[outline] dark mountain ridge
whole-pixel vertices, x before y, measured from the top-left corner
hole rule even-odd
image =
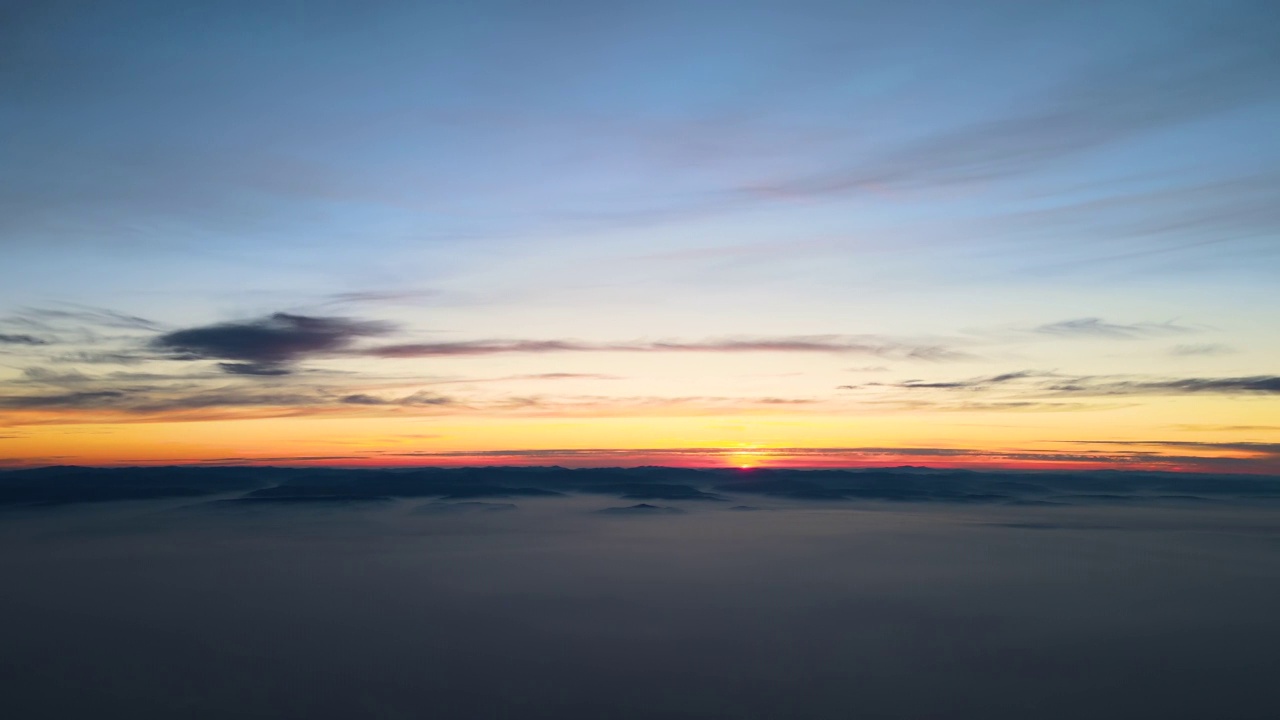
[[[717,502],[733,495],[753,495],[795,500],[978,503],[1070,503],[1186,501],[1238,502],[1280,499],[1280,477],[1129,471],[988,471],[915,468],[831,469],[631,468],[495,467],[360,469],[235,466],[91,467],[53,466],[0,472],[0,506],[49,506],[110,501],[234,495],[229,501],[275,503],[408,498],[470,499],[485,498],[546,497],[570,494],[600,495],[632,500]]]

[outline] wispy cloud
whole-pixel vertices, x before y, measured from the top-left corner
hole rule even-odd
[[[1130,53],[1128,57],[1101,58],[1093,67],[1040,93],[1021,98],[1005,113],[872,153],[848,166],[757,188],[759,196],[823,195],[860,189],[901,188],[951,184],[1013,176],[1150,131],[1182,123],[1274,96],[1274,41],[1264,29],[1275,21],[1266,3],[1237,5],[1233,13],[1204,18],[1195,30],[1162,45]]]
[[[1255,394],[1263,395],[1280,394],[1280,376],[1261,375],[1257,376],[1216,378],[1187,378],[1101,382],[1078,384],[1072,383],[1052,387],[1053,390],[1064,393],[1101,394],[1111,395],[1120,394]]]
[[[1140,447],[1174,448],[1242,453],[1264,457],[1280,458],[1280,443],[1252,442],[1222,442],[1159,440],[1144,441],[1090,440],[1061,441],[1070,444],[1093,445],[1105,445]]]
[[[438,292],[430,290],[402,290],[398,291],[366,291],[335,293],[322,302],[320,306],[350,304],[385,304],[410,303],[436,296]]]
[[[953,381],[930,382],[915,380],[911,380],[900,383],[899,387],[918,389],[933,389],[980,390],[999,385],[1006,385],[1031,378],[1044,377],[1048,374],[1029,370],[1012,372],[991,376],[974,378],[966,380]]]
[[[0,334],[0,344],[29,345],[46,345],[49,341],[27,334]]]
[[[385,398],[362,393],[349,395],[341,398],[340,402],[352,405],[379,406],[433,406],[450,405],[456,403],[454,399],[432,393],[418,392],[408,396],[397,398]]]
[[[75,352],[60,353],[50,357],[50,361],[57,363],[81,364],[128,365],[134,365],[142,363],[154,358],[151,354],[133,351],[73,351]]]
[[[1177,395],[1196,394],[1280,395],[1280,376],[1266,375],[1225,377],[1086,376],[1034,371],[1020,371],[1001,375],[944,381],[909,380],[896,383],[870,383],[838,386],[842,390],[856,390],[886,388],[913,391],[926,390],[980,392],[997,390],[1028,397],[1074,396]]]
[[[1177,357],[1186,357],[1215,356],[1232,354],[1236,352],[1234,348],[1223,344],[1181,344],[1173,347],[1169,352],[1170,355]]]
[[[108,309],[76,306],[69,306],[64,308],[24,308],[13,315],[3,319],[4,324],[20,326],[47,331],[57,330],[68,326],[157,331],[163,330],[161,324],[145,318]]]
[[[604,343],[591,343],[572,340],[508,340],[502,339],[433,343],[415,343],[378,346],[359,350],[359,354],[388,358],[471,356],[514,353],[599,353],[612,352],[641,353],[745,353],[760,352],[861,354],[887,358],[938,361],[966,360],[974,356],[956,349],[936,344],[915,344],[858,336],[820,335],[765,338],[731,338],[700,341],[647,341]]]
[[[1088,317],[1061,321],[1039,326],[1033,330],[1038,333],[1067,337],[1126,339],[1184,334],[1195,332],[1194,328],[1184,326],[1171,322],[1155,323],[1157,322],[1119,323],[1108,322],[1096,317]]]
[[[1188,445],[1175,453],[1164,452],[1157,448],[1119,447],[1113,450],[1076,450],[901,446],[761,447],[607,448],[570,448],[463,451],[384,451],[379,456],[410,459],[428,463],[597,466],[663,465],[697,467],[820,468],[858,468],[925,464],[932,467],[1007,468],[1050,468],[1158,470],[1269,473],[1278,471],[1275,452],[1244,446],[1231,454],[1232,447],[1206,445],[1201,448]]]
[[[347,387],[291,380],[267,385],[243,380],[239,385],[209,386],[208,380],[219,376],[174,376],[122,373],[93,377],[76,372],[59,373],[38,368],[28,370],[26,379],[12,384],[14,389],[37,388],[26,392],[0,395],[0,410],[13,411],[3,419],[9,425],[98,422],[172,422],[247,417],[433,414],[437,413],[547,417],[688,416],[774,412],[779,407],[799,408],[820,405],[823,399],[770,396],[671,396],[527,395],[492,394],[458,397],[421,389],[406,393],[392,388]]]

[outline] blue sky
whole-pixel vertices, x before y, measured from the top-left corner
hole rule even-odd
[[[0,335],[38,334],[41,345],[7,343],[0,378],[27,408],[43,397],[22,382],[27,368],[52,363],[112,389],[111,368],[75,364],[89,345],[137,350],[154,334],[284,314],[391,322],[400,343],[570,339],[590,343],[830,336],[958,348],[972,359],[962,368],[885,359],[893,381],[988,376],[1031,368],[1054,373],[1182,378],[1263,377],[1275,372],[1278,286],[1280,59],[1280,11],[1270,2],[992,2],[409,3],[29,3],[8,8],[0,21],[0,240],[7,261],[0,265]],[[848,369],[884,363],[770,351],[735,364],[682,352],[674,361],[516,352],[483,360],[509,376],[572,372],[625,376],[633,387],[576,391],[599,398],[666,397],[712,383],[725,396],[804,396],[846,385]],[[491,368],[344,359],[329,364],[373,381],[484,376]],[[150,320],[136,335],[103,339],[92,323],[107,310]],[[81,313],[83,327],[31,325],[33,309]],[[1274,400],[1254,396],[1246,416],[1275,412]],[[806,373],[812,385],[746,379]]]

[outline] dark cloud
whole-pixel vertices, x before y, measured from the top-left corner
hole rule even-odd
[[[48,341],[31,335],[23,334],[0,334],[0,344],[31,345],[47,345]]]
[[[180,330],[164,334],[152,341],[152,346],[180,359],[194,358],[233,361],[219,364],[225,372],[244,375],[281,375],[291,371],[290,364],[309,356],[326,354],[345,349],[357,338],[382,335],[392,331],[390,324],[337,317],[316,317],[279,313],[264,318],[246,322],[232,322]]]
[[[453,342],[400,344],[362,349],[361,354],[389,358],[472,356],[514,353],[557,353],[562,352],[725,353],[772,352],[805,353],[845,353],[904,359],[947,361],[970,359],[972,355],[940,345],[908,343],[875,339],[834,335],[771,338],[734,338],[703,341],[657,341],[618,343],[590,343],[571,340],[484,340]]]
[[[1061,321],[1036,327],[1034,332],[1065,337],[1084,337],[1125,339],[1189,333],[1195,329],[1169,322],[1161,323],[1145,322],[1126,324],[1107,322],[1097,317],[1088,317]]]

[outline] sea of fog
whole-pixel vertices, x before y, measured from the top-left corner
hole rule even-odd
[[[731,497],[719,502],[667,501],[625,512],[598,512],[637,505],[606,496],[570,495],[457,501],[418,498],[328,503],[238,503],[209,498],[168,498],[4,509],[0,514],[0,683],[5,717],[18,718],[887,718],[1275,718],[1280,646],[1280,528],[1274,503],[1103,503],[1053,506]]]

